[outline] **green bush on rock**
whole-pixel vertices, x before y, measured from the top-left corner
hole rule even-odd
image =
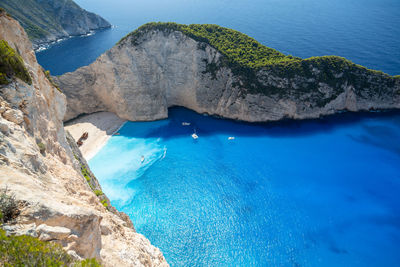
[[[0,266],[55,266],[64,266],[87,267],[97,267],[102,266],[94,259],[87,259],[76,262],[62,249],[61,245],[51,242],[40,241],[39,239],[34,237],[25,235],[17,236],[12,235],[7,236],[4,230],[0,229]]]
[[[40,142],[37,144],[41,154],[44,154],[46,150],[46,145],[44,143]]]
[[[21,236],[7,236],[4,230],[0,229],[0,265],[9,266],[67,266],[73,263],[71,257],[64,251],[60,245],[54,243],[41,241],[35,237],[23,235]]]
[[[15,76],[19,78],[29,84],[33,83],[32,82],[31,78],[24,64],[23,60],[19,54],[15,50],[9,46],[8,42],[4,40],[0,40],[0,85],[9,84],[9,80]]]
[[[276,50],[265,46],[261,44],[254,39],[244,34],[237,31],[212,24],[194,24],[188,25],[173,23],[157,23],[154,22],[145,24],[119,41],[121,42],[129,36],[135,38],[131,40],[135,43],[141,35],[155,29],[165,31],[179,31],[197,41],[209,44],[226,56],[230,62],[235,62],[243,66],[255,68],[278,62],[298,60],[299,58],[284,55]]]
[[[45,70],[47,71],[44,71],[44,73],[49,82],[60,92],[62,92],[58,85],[59,84],[56,84],[52,78],[49,70]]]
[[[80,261],[74,261],[62,247],[58,243],[41,241],[36,237],[25,235],[18,236],[12,235],[7,235],[5,231],[1,227],[5,223],[9,223],[19,215],[18,202],[13,194],[9,194],[7,189],[0,189],[0,266],[64,266],[87,267],[97,267],[101,266],[96,259],[87,259]]]
[[[18,204],[16,200],[14,195],[10,194],[8,194],[7,188],[5,189],[1,189],[0,192],[0,225],[7,222],[11,221],[16,218],[19,214]]]

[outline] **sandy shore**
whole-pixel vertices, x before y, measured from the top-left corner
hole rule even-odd
[[[120,118],[113,113],[107,112],[99,112],[94,114],[86,115],[82,116],[78,118],[67,122],[64,126],[65,130],[69,131],[73,137],[77,141],[81,137],[84,132],[88,132],[88,139],[83,141],[83,144],[80,148],[81,151],[86,160],[90,160],[107,142],[112,135],[119,130],[126,121]]]

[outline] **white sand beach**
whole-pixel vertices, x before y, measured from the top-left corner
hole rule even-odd
[[[88,115],[85,115],[72,120],[67,122],[64,126],[65,130],[69,131],[77,142],[84,132],[88,132],[88,138],[85,140],[83,140],[83,145],[79,147],[81,151],[86,160],[89,160],[106,144],[110,137],[120,129],[126,121],[120,118],[113,113],[109,112],[99,112]]]

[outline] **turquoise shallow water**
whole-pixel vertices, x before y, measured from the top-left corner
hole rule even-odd
[[[400,266],[400,221],[400,113],[359,115],[345,114],[315,121],[268,124],[250,124],[218,119],[197,114],[182,108],[172,108],[169,119],[153,122],[128,122],[89,163],[113,205],[130,215],[138,232],[142,233],[161,249],[172,266]],[[193,141],[191,135],[195,131],[200,138]],[[190,122],[191,126],[183,126],[181,122]],[[143,154],[145,161],[141,164],[140,159]],[[236,139],[227,140],[231,135]]]
[[[400,113],[362,115],[348,114],[315,121],[260,125],[252,125],[202,116],[181,108],[170,109],[170,119],[155,122],[139,123],[127,123],[89,163],[115,207],[129,214],[138,230],[162,250],[169,263],[176,266],[400,266]],[[115,27],[87,37],[71,38],[37,54],[39,63],[57,75],[91,63],[102,53],[113,46],[119,39],[142,24],[151,21],[174,21],[180,23],[214,23],[244,32],[262,43],[285,53],[305,58],[333,54],[343,56],[359,64],[395,75],[400,73],[400,0],[229,0],[146,0],[75,0],[82,6],[101,15],[110,21]],[[195,129],[200,137],[196,142],[190,136]],[[184,121],[191,122],[191,126],[181,126]],[[144,163],[139,163],[142,155],[146,157]],[[234,136],[236,140],[228,140],[228,136]]]

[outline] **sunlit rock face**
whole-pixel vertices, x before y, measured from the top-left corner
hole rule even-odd
[[[60,243],[69,254],[78,259],[95,257],[101,261],[104,266],[164,266],[168,265],[159,249],[152,246],[145,237],[135,232],[129,219],[110,208],[105,208],[81,173],[82,159],[76,147],[72,150],[64,132],[63,121],[66,110],[66,96],[51,84],[36,59],[35,54],[24,30],[17,22],[2,12],[0,18],[0,39],[5,40],[22,58],[32,80],[31,85],[17,78],[11,77],[8,85],[0,85],[0,189],[7,188],[8,194],[14,194],[19,204],[20,214],[16,219],[3,226],[6,231],[12,234],[29,234],[45,241],[51,240]],[[94,183],[96,188],[100,188],[98,184]]]
[[[234,72],[229,66],[221,63],[225,56],[210,45],[195,40],[180,31],[153,29],[139,36],[129,35],[111,49],[102,55],[93,64],[81,68],[74,72],[65,74],[56,78],[67,98],[67,110],[65,121],[82,114],[100,111],[112,111],[122,118],[134,121],[155,120],[168,117],[168,106],[182,106],[200,113],[207,113],[233,119],[255,122],[280,120],[287,118],[298,119],[315,118],[345,110],[354,111],[377,109],[400,108],[400,79],[358,67],[340,70],[333,69],[328,71],[333,80],[331,84],[321,82],[321,73],[328,70],[309,65],[308,76],[283,74],[269,68],[261,68],[254,71],[254,76],[250,82]]]

